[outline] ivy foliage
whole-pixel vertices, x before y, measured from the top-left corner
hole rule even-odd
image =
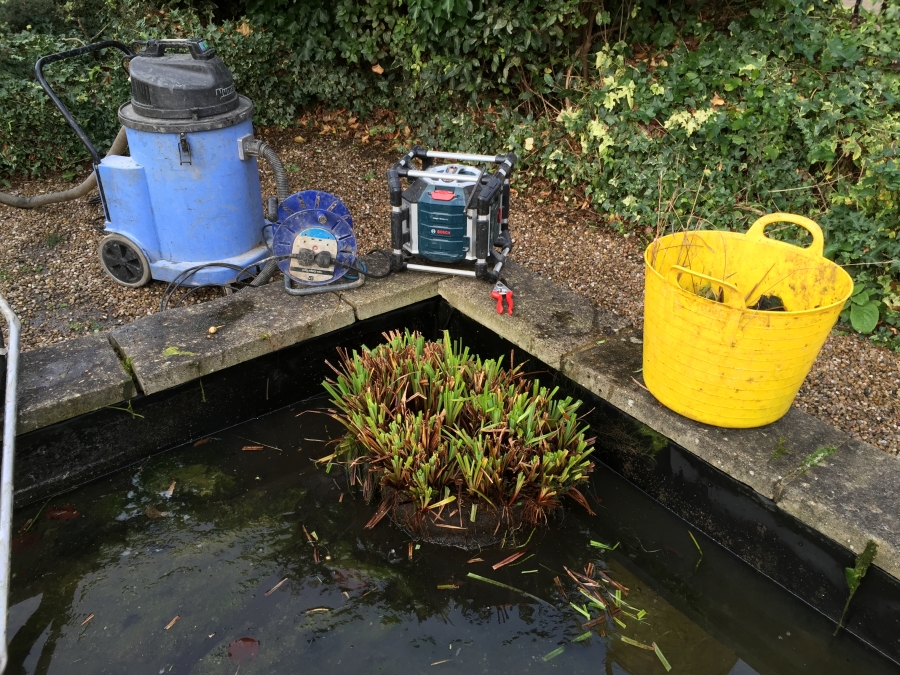
[[[384,132],[411,126],[414,136],[428,145],[474,151],[514,149],[526,167],[592,207],[626,235],[647,238],[679,228],[745,228],[762,213],[788,211],[809,216],[824,226],[827,256],[848,268],[857,285],[842,320],[885,341],[900,329],[900,166],[896,149],[900,131],[900,8],[889,2],[880,15],[853,17],[835,0],[746,0],[725,5],[707,0],[688,3],[665,0],[556,0],[491,3],[477,0],[247,0],[231,21],[220,18],[222,2],[154,6],[151,0],[92,1],[90,31],[70,0],[43,31],[6,23],[0,51],[0,174],[42,173],[86,156],[30,73],[37,56],[85,43],[99,24],[102,37],[124,40],[195,35],[209,38],[234,73],[238,89],[256,103],[256,124],[286,126],[310,103],[346,109],[363,118],[379,107],[395,112]],[[112,141],[116,128],[115,109],[128,97],[126,78],[114,57],[108,56],[52,64],[49,73],[68,106],[101,148]],[[802,244],[803,233],[788,227],[772,234]]]

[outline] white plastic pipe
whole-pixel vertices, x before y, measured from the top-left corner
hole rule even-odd
[[[410,263],[405,266],[410,270],[444,274],[463,276],[475,277],[475,271],[467,270],[423,265]]]
[[[456,182],[470,182],[474,183],[478,181],[481,176],[462,174],[453,174],[436,172],[432,172],[416,170],[408,170],[407,176],[415,178],[425,178],[442,181],[447,183]]]
[[[17,410],[17,380],[21,324],[18,318],[4,298],[0,295],[0,310],[9,327],[9,342],[6,349],[7,362],[6,373],[6,387],[4,405],[2,462],[2,472],[0,472],[0,674],[4,671],[8,662],[7,643],[7,618],[9,593],[11,534],[13,503],[13,466],[16,430]]]
[[[455,159],[465,161],[472,161],[496,163],[502,163],[507,157],[500,157],[492,155],[484,155],[464,153],[456,153],[440,151],[427,151],[426,156],[430,158]]]

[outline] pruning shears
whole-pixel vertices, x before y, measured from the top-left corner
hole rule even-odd
[[[505,298],[508,306],[508,314],[512,315],[514,306],[513,295],[513,291],[504,284],[498,281],[491,292],[491,297],[497,300],[497,314],[503,314],[503,302]]]

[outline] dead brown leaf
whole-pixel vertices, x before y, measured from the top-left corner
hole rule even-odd
[[[513,562],[523,556],[527,552],[524,550],[513,554],[512,555],[497,563],[492,566],[492,570],[496,570],[509,564]]]
[[[168,515],[168,512],[163,512],[159,511],[156,507],[152,506],[148,506],[144,511],[144,515],[149,519],[157,519]]]
[[[288,577],[284,578],[278,583],[268,591],[265,593],[265,597],[268,597],[273,593],[289,579],[287,578]]]

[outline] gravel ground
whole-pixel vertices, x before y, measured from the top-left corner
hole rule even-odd
[[[154,282],[141,289],[125,289],[106,278],[97,260],[101,208],[81,200],[26,212],[0,206],[0,290],[23,319],[23,350],[33,349],[93,331],[104,331],[157,311],[165,284]],[[642,245],[604,226],[599,215],[555,195],[538,181],[526,186],[520,178],[511,203],[511,227],[516,244],[513,258],[545,278],[569,288],[602,307],[641,324],[643,284]],[[352,212],[361,251],[389,245],[389,208],[384,172],[400,155],[396,139],[371,138],[351,120],[342,124],[320,115],[320,128],[301,128],[264,136],[280,153],[294,189],[321,189],[338,195]],[[852,335],[833,331],[795,402],[801,409],[890,453],[900,454],[900,362],[897,355]],[[59,178],[40,181],[17,181],[8,191],[29,195],[73,186]],[[217,297],[218,291],[206,290],[187,298],[186,305]],[[274,194],[274,185],[266,167],[262,169],[264,195]]]

